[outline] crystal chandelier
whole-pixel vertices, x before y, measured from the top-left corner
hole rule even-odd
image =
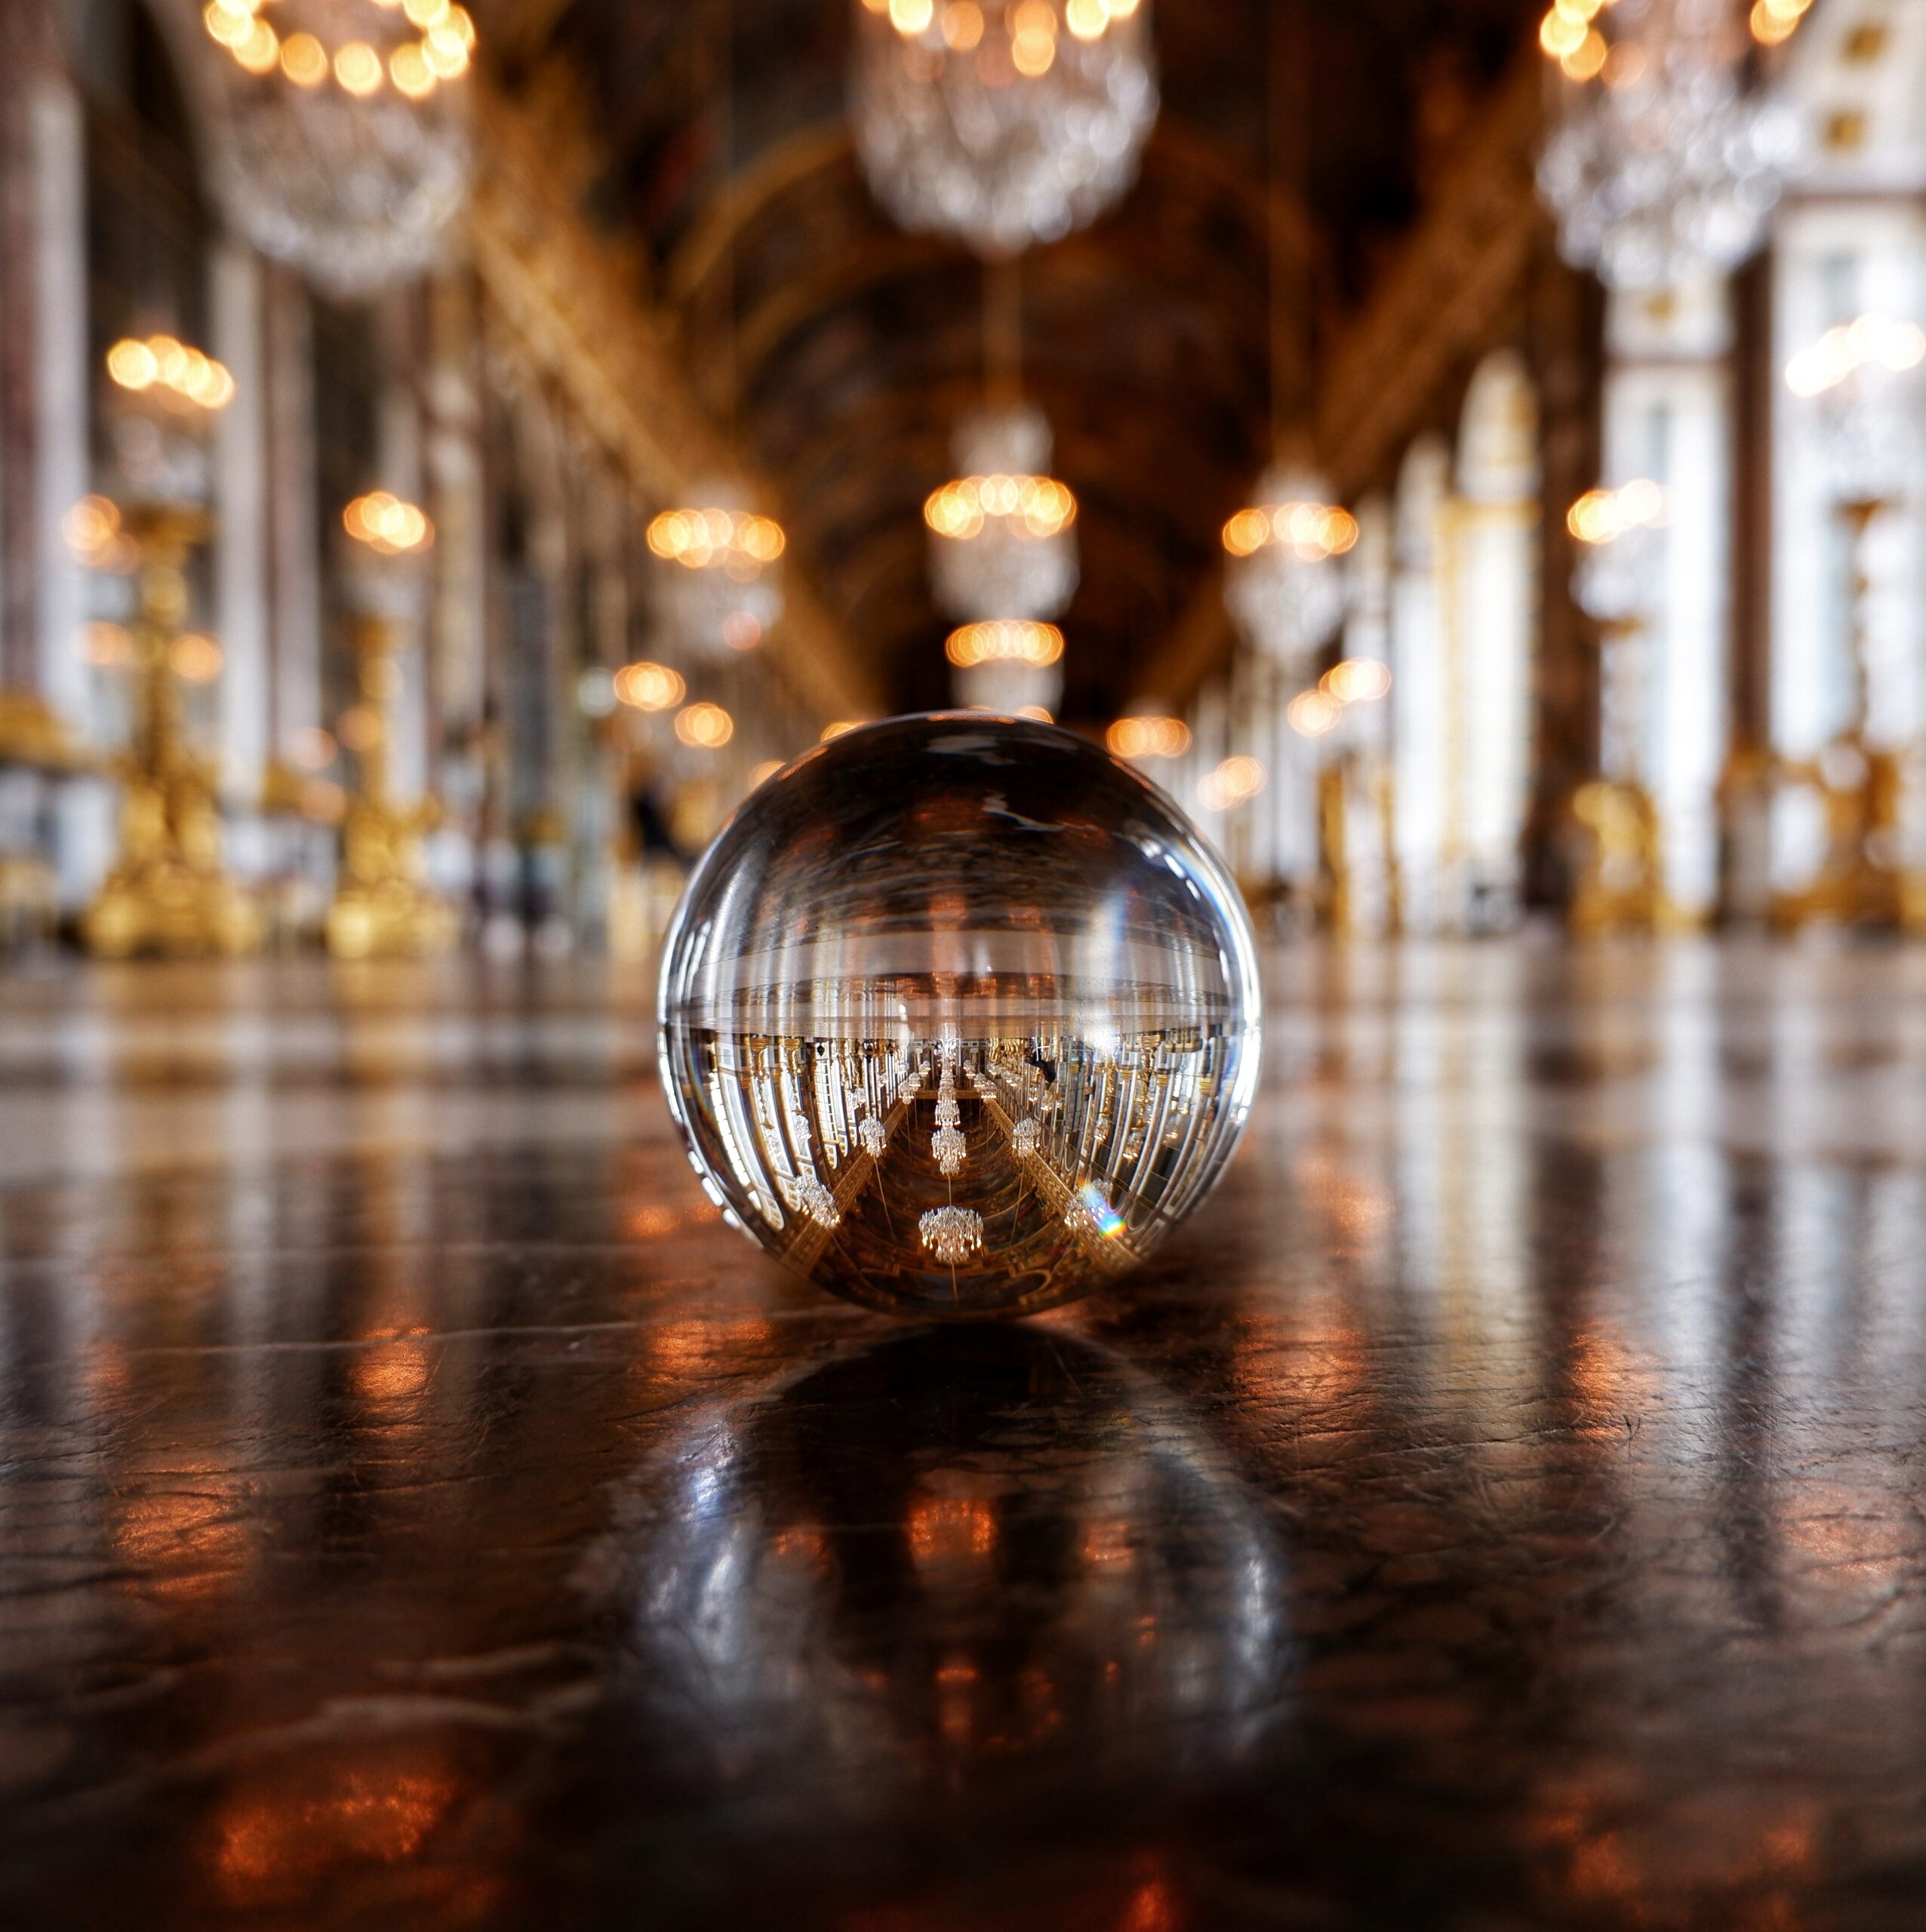
[[[1789,361],[1784,374],[1789,389],[1804,406],[1804,424],[1829,491],[1841,506],[1877,506],[1904,497],[1926,444],[1926,428],[1921,419],[1921,389],[1926,377],[1926,332],[1915,325],[1873,314],[1832,328]]]
[[[1334,560],[1353,548],[1358,537],[1358,525],[1347,511],[1327,500],[1329,487],[1315,474],[1293,464],[1273,464],[1260,480],[1258,504],[1240,510],[1224,525],[1222,542],[1227,555],[1226,601],[1232,615],[1252,646],[1281,665],[1294,665],[1325,643],[1342,618],[1346,597],[1343,571]]]
[[[1693,272],[1730,269],[1752,252],[1803,146],[1800,122],[1788,106],[1743,93],[1741,69],[1748,41],[1731,0],[1623,0],[1601,13],[1602,0],[1560,0],[1555,14],[1571,17],[1574,51],[1561,57],[1582,88],[1545,147],[1538,171],[1540,192],[1559,223],[1561,253],[1575,266],[1594,268],[1609,287],[1638,289],[1664,286]],[[1596,40],[1595,57],[1571,62]]]
[[[1149,45],[1147,0],[856,0],[851,110],[857,151],[873,192],[893,218],[909,229],[953,235],[984,255],[1012,254],[1086,225],[1118,199],[1131,185],[1158,103]]]
[[[939,606],[959,620],[1048,619],[1058,615],[1070,601],[1078,580],[1075,497],[1066,485],[1042,472],[1049,460],[1051,439],[1047,420],[1034,405],[1020,404],[985,408],[965,417],[955,433],[955,452],[961,475],[931,494],[924,508],[929,531],[932,585]]]
[[[1060,697],[1063,681],[1060,666],[1064,648],[1063,634],[1054,624],[1008,619],[983,621],[962,626],[949,634],[945,652],[955,670],[952,682],[958,704],[1016,715],[1048,715]]]
[[[925,1247],[941,1265],[954,1266],[965,1263],[983,1248],[983,1220],[979,1212],[950,1204],[925,1212],[919,1217],[918,1230]]]
[[[652,519],[647,532],[649,546],[663,566],[657,571],[654,608],[665,632],[694,656],[712,661],[755,648],[780,614],[783,603],[775,566],[786,544],[783,529],[774,519],[732,506],[668,510]]]
[[[266,0],[209,0],[202,14],[208,34],[232,55],[224,91],[226,111],[216,124],[214,175],[236,226],[264,254],[295,266],[336,296],[359,296],[426,269],[466,198],[470,152],[461,79],[473,59],[476,29],[464,7],[442,0],[275,0],[272,22],[263,13]]]

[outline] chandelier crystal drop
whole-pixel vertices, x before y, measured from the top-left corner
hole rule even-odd
[[[1237,512],[1225,525],[1222,540],[1227,555],[1226,599],[1230,614],[1252,647],[1281,665],[1295,666],[1325,643],[1343,616],[1346,594],[1344,568],[1337,560],[1355,546],[1358,526],[1348,512],[1328,500],[1329,485],[1308,468],[1288,463],[1272,465],[1260,480],[1257,503]]]
[[[220,197],[238,230],[265,254],[297,268],[331,295],[362,297],[429,269],[467,198],[471,154],[464,78],[476,47],[475,29],[466,9],[448,0],[277,0],[269,17],[260,0],[210,0],[201,14],[208,35],[232,57],[220,63],[224,112],[214,120],[211,171]]]
[[[1580,85],[1545,148],[1537,173],[1540,194],[1559,223],[1561,253],[1576,266],[1593,268],[1608,286],[1636,290],[1664,287],[1697,272],[1728,271],[1754,251],[1788,175],[1800,164],[1804,145],[1801,121],[1789,106],[1744,92],[1742,67],[1749,45],[1740,12],[1730,0],[1620,0],[1592,23],[1604,45],[1595,78]]]
[[[725,485],[708,491],[709,506],[666,510],[651,521],[647,534],[650,549],[660,561],[655,573],[654,607],[660,627],[683,650],[700,661],[718,662],[755,648],[780,617],[783,606],[777,566],[786,543],[780,524],[742,508]]]
[[[851,112],[858,154],[873,192],[893,218],[908,229],[952,235],[987,257],[1012,254],[1088,225],[1130,187],[1158,107],[1146,0],[855,0]]]
[[[1075,497],[1066,485],[1045,474],[1052,442],[1046,418],[1032,405],[986,408],[965,418],[955,435],[955,454],[961,475],[932,494],[925,503],[933,589],[940,608],[960,620],[1052,618],[1066,608],[1078,582]]]

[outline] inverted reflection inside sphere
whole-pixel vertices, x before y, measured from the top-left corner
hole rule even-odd
[[[669,939],[660,994],[664,1087],[706,1189],[764,1247],[826,1287],[867,1304],[916,1315],[969,1318],[1051,1306],[1124,1273],[1157,1247],[1211,1188],[1246,1119],[1257,1069],[1259,1001],[1252,933],[1233,883],[1176,806],[1128,768],[1067,732],[1015,719],[938,713],[847,732],[758,789],[718,839],[692,878]]]

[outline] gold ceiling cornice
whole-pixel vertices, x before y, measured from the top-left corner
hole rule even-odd
[[[1359,312],[1339,327],[1318,390],[1318,455],[1346,500],[1388,477],[1403,447],[1438,417],[1441,395],[1462,383],[1483,351],[1494,346],[1536,252],[1550,231],[1536,194],[1534,171],[1544,112],[1543,63],[1535,46],[1514,66],[1481,116],[1479,132]],[[1141,681],[1143,694],[1180,705],[1229,653],[1233,633],[1223,601],[1223,571],[1211,568]]]
[[[740,478],[759,504],[782,515],[767,480],[746,471],[700,406],[672,352],[673,327],[641,297],[620,248],[592,232],[548,166],[541,121],[475,76],[476,176],[467,229],[474,268],[497,311],[534,360],[646,497],[667,506],[718,476]],[[792,549],[784,568],[785,614],[765,647],[793,686],[829,717],[877,715],[883,704],[877,685],[809,580],[806,568]]]
[[[1320,458],[1347,498],[1387,476],[1402,446],[1435,415],[1440,392],[1461,383],[1479,356],[1491,347],[1538,248],[1551,232],[1536,192],[1535,169],[1544,115],[1544,62],[1534,44],[1515,63],[1478,117],[1478,131],[1361,311],[1337,335],[1320,389],[1317,441]]]

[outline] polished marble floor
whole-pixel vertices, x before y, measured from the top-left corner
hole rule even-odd
[[[48,968],[0,980],[0,1925],[68,1928],[838,1927],[856,1932],[1305,1928],[1305,1932],[1911,1932],[1926,1909],[1926,950],[1695,944],[1584,952],[1528,942],[1272,956],[1262,1109],[1221,1190],[1142,1279],[1105,1299],[1005,1330],[925,1332],[826,1300],[787,1281],[714,1217],[674,1143],[654,1078],[647,985],[617,969]]]

